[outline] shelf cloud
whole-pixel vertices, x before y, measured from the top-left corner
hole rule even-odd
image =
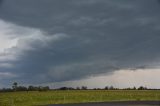
[[[43,83],[69,81],[82,79],[103,74],[111,74],[116,71],[123,70],[155,69],[159,69],[160,59],[160,41],[160,13],[159,15],[160,7],[159,0],[4,0],[0,0],[0,76],[4,75],[8,78],[0,78],[0,83],[7,84],[12,80],[26,83],[36,83],[34,84]]]

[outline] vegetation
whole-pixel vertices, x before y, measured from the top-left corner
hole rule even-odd
[[[160,99],[160,91],[158,90],[54,90],[52,91],[41,92],[37,91],[21,92],[14,92],[0,93],[0,106],[29,106],[38,105],[55,104],[76,103],[95,102],[115,101],[135,101],[152,100],[159,101]]]
[[[46,91],[50,90],[49,86],[44,86],[46,87],[40,86],[36,87],[38,86],[33,86],[31,85],[27,87],[23,86],[18,86],[18,83],[16,82],[14,82],[12,86],[12,90],[11,88],[6,88],[0,89],[0,92],[11,92],[24,91]]]
[[[14,82],[12,86],[12,88],[6,88],[0,89],[0,106],[29,106],[38,105],[57,104],[76,103],[96,102],[118,101],[138,101],[151,100],[160,101],[160,90],[156,89],[155,90],[151,89],[147,89],[147,87],[140,86],[139,88],[134,87],[132,88],[127,88],[123,89],[115,88],[112,86],[107,86],[103,89],[98,88],[90,89],[90,90],[85,86],[75,88],[69,87],[62,87],[58,89],[51,90],[48,86],[44,87],[40,86],[36,87],[37,86],[30,86],[26,87],[22,86],[18,86],[18,83]]]
[[[12,88],[14,91],[17,91],[18,85],[18,83],[16,82],[14,82]]]
[[[47,91],[52,90],[48,87],[50,86],[44,86],[46,87],[40,86],[36,87],[38,86],[33,86],[31,85],[27,87],[23,86],[18,86],[18,83],[16,82],[14,82],[12,86],[12,90],[11,88],[6,88],[0,89],[0,92],[10,92],[25,91]],[[102,89],[103,88],[95,88],[92,90],[160,90],[160,89],[149,89],[146,87],[141,86],[138,88],[135,87],[131,88],[126,88],[122,89],[116,88],[112,86],[106,86],[106,87]],[[74,88],[70,87],[62,87],[55,90],[90,90],[86,87],[88,86],[83,86],[81,87]]]

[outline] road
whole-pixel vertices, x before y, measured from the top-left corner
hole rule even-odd
[[[60,105],[47,105],[50,106],[160,106],[160,101],[129,101],[127,102],[108,102],[104,103],[106,102],[102,103],[93,103],[79,104],[74,104]]]

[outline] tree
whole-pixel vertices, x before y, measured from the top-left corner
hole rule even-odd
[[[82,86],[81,89],[83,90],[87,90],[87,86]]]
[[[17,91],[27,91],[27,87],[23,86],[18,86],[16,90]]]
[[[108,90],[109,90],[109,87],[107,86],[103,89]]]
[[[147,87],[140,86],[138,89],[139,90],[147,90]]]
[[[110,85],[109,90],[114,90],[115,89],[112,85],[111,87]]]
[[[33,86],[30,85],[28,88],[28,91],[34,91],[35,90]]]
[[[50,90],[49,86],[43,87],[44,86],[39,86],[38,92],[39,91],[46,91]]]
[[[133,89],[134,90],[138,89],[134,86]]]
[[[76,87],[76,90],[80,90],[80,87]]]
[[[12,88],[14,91],[17,91],[18,83],[16,82],[14,82]]]
[[[43,90],[46,91],[50,90],[49,86],[45,86],[44,88],[43,86]]]

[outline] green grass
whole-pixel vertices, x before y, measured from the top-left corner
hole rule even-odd
[[[77,103],[94,102],[98,102],[115,101],[155,101],[160,101],[160,91],[130,91],[120,91],[122,90],[116,91],[117,90],[111,91],[99,90],[93,91],[95,90],[89,90],[85,91],[81,90],[77,91],[72,90],[70,91],[57,91],[39,92],[18,92],[4,93],[0,93],[0,106],[28,106],[37,105],[56,104],[60,104],[73,103]]]

